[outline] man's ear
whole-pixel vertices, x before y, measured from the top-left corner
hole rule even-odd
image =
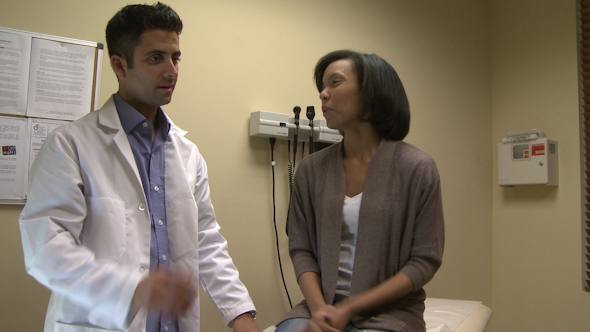
[[[126,61],[124,57],[117,55],[112,55],[110,59],[110,63],[112,68],[119,79],[125,78],[127,74],[128,68],[127,62]]]

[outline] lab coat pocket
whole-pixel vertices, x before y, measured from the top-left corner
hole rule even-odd
[[[102,329],[102,328],[87,326],[86,325],[72,324],[57,322],[56,322],[54,326],[54,332],[113,332],[115,331],[120,332],[120,330]]]
[[[86,197],[87,212],[80,238],[82,244],[94,252],[96,260],[107,261],[117,261],[126,250],[126,230],[127,222],[125,214],[125,205],[123,201],[111,198],[97,197]]]

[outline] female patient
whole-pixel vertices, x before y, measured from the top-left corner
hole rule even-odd
[[[408,99],[396,71],[379,56],[343,50],[329,53],[318,61],[314,75],[328,127],[339,130],[343,135],[343,141],[315,153],[302,161],[296,173],[288,225],[290,252],[298,282],[305,299],[286,314],[277,328],[277,332],[393,331],[416,332],[426,331],[423,317],[425,293],[422,287],[431,279],[441,264],[444,242],[444,226],[439,175],[432,157],[414,146],[402,141],[409,131],[410,116]]]

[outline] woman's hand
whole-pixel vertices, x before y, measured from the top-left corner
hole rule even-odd
[[[302,328],[302,332],[337,332],[341,331],[332,326],[331,325],[330,320],[332,316],[336,311],[334,307],[326,304],[323,297],[320,284],[321,284],[319,275],[314,272],[304,272],[299,276],[298,281],[300,287],[305,298],[312,317],[309,320],[307,326]]]
[[[333,312],[330,313],[330,317],[329,319],[330,325],[336,328],[340,331],[342,331],[350,324],[353,313],[348,299],[335,303],[335,306],[329,306],[333,308]]]
[[[339,332],[343,330],[345,326],[339,329],[331,325],[332,317],[337,312],[336,308],[330,305],[326,305],[317,310],[312,312],[312,316],[308,323],[306,327],[302,328],[302,332]]]

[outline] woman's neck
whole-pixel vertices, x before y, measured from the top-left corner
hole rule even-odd
[[[362,162],[369,162],[375,153],[381,141],[381,137],[371,124],[366,123],[352,130],[345,131],[343,142],[344,142],[344,159],[352,160],[353,159]]]

